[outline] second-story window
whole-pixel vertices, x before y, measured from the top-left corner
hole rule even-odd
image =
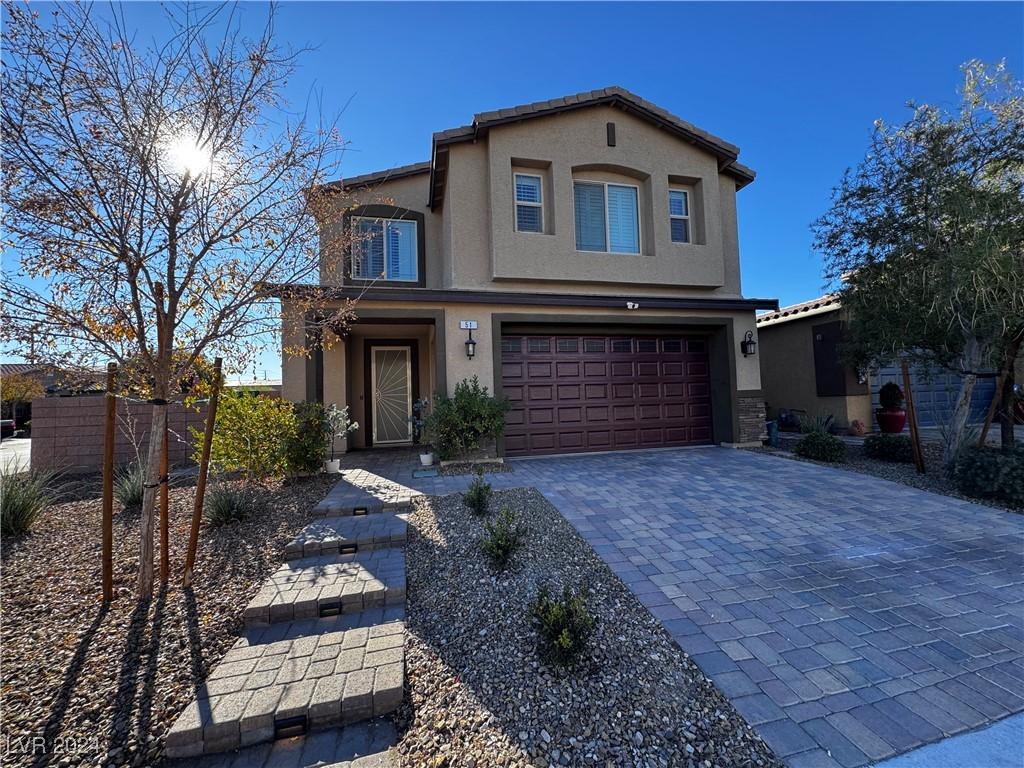
[[[577,250],[634,254],[640,254],[640,242],[638,200],[638,187],[611,183],[578,181],[574,183],[574,200]]]
[[[522,232],[543,233],[542,177],[528,174],[518,174],[514,175],[516,207],[516,230]]]
[[[379,279],[391,281],[416,281],[418,277],[417,227],[416,221],[364,218],[354,217],[352,221],[353,244],[352,277],[359,279]]]
[[[669,214],[672,243],[691,243],[690,236],[689,203],[688,194],[685,190],[669,190]]]

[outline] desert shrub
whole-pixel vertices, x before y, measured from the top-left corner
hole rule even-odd
[[[585,651],[595,623],[586,606],[586,593],[576,594],[566,585],[561,598],[552,598],[548,587],[542,586],[530,608],[533,624],[538,633],[538,649],[541,656],[546,662],[565,667],[573,665]]]
[[[963,449],[959,454],[956,461],[953,475],[957,488],[966,495],[978,498],[989,498],[1005,502],[1012,506],[1024,507],[1024,445],[1011,449],[1005,449],[993,447],[972,447]]]
[[[249,393],[227,391],[222,394],[217,412],[211,452],[211,464],[219,472],[242,472],[249,479],[283,476],[288,468],[286,445],[295,433],[296,425],[293,405],[279,398]],[[189,427],[196,441],[195,460],[200,461],[202,441],[202,431],[194,427]]]
[[[141,462],[135,461],[115,469],[113,480],[113,491],[114,497],[122,507],[127,508],[141,507],[143,499],[146,477],[146,468]]]
[[[286,460],[289,471],[299,473],[318,472],[321,468],[330,443],[331,428],[324,405],[318,402],[300,402],[293,406],[295,429],[283,440]]]
[[[0,532],[4,537],[21,535],[30,531],[35,521],[46,507],[58,501],[62,490],[58,483],[59,473],[44,470],[18,474],[0,474]]]
[[[480,448],[480,439],[497,439],[504,431],[504,415],[509,407],[509,401],[489,395],[488,388],[481,386],[475,376],[457,384],[451,398],[438,393],[433,408],[424,421],[425,438],[434,445],[440,458],[444,460],[466,455]]]
[[[828,433],[820,432],[813,432],[805,435],[794,447],[794,452],[799,456],[815,460],[827,462],[840,462],[845,456],[846,447],[841,439]]]
[[[484,480],[484,475],[482,470],[477,470],[476,475],[467,490],[463,495],[463,500],[467,507],[476,515],[484,515],[488,513],[489,509],[489,504],[492,493],[492,488],[490,484]]]
[[[864,452],[868,457],[884,461],[908,463],[913,462],[913,446],[910,436],[880,433],[870,435],[864,439]]]
[[[799,420],[801,433],[806,434],[811,434],[815,433],[826,434],[830,433],[834,418],[832,414],[824,414],[811,417],[801,415]]]
[[[879,401],[880,407],[884,410],[897,410],[901,409],[904,401],[904,395],[900,387],[895,382],[889,382],[882,386],[879,391]]]
[[[512,556],[519,547],[525,534],[525,528],[517,524],[515,516],[509,509],[503,509],[494,521],[485,523],[485,534],[481,545],[493,568],[500,571],[506,568]]]
[[[203,516],[208,525],[217,527],[233,523],[244,519],[254,512],[258,506],[256,491],[250,487],[224,483],[211,486],[208,490],[204,499]]]

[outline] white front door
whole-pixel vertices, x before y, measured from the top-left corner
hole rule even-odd
[[[373,416],[372,437],[374,445],[412,442],[412,424],[410,420],[412,412],[411,359],[409,347],[381,347],[372,347],[371,380],[373,404],[372,410]]]

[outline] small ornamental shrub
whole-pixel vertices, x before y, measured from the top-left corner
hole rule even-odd
[[[255,511],[258,505],[256,491],[246,486],[240,486],[232,484],[218,484],[209,488],[204,499],[203,517],[207,524],[213,527],[218,527],[236,522],[246,518]]]
[[[138,461],[134,461],[126,465],[120,467],[115,471],[113,479],[113,491],[114,497],[123,508],[127,509],[141,507],[144,493],[146,478],[146,470],[145,465]]]
[[[834,418],[830,413],[813,417],[800,416],[800,431],[805,434],[819,433],[824,434],[830,433]]]
[[[438,393],[431,411],[424,421],[424,438],[435,446],[439,457],[444,460],[465,456],[480,448],[482,440],[497,439],[504,431],[504,415],[510,406],[507,400],[490,395],[487,388],[480,385],[476,376],[457,384],[451,398]]]
[[[482,548],[494,569],[500,571],[506,568],[512,556],[519,547],[526,530],[521,526],[516,524],[515,516],[509,509],[503,509],[499,514],[494,522],[486,522],[485,527],[486,534],[482,542]]]
[[[22,474],[0,474],[0,532],[4,537],[21,535],[30,531],[35,521],[46,507],[57,502],[61,494],[61,488],[56,482],[60,475],[51,471],[34,471]]]
[[[312,473],[321,470],[330,440],[330,428],[325,407],[319,402],[300,402],[293,406],[295,425],[295,430],[284,439],[284,447],[288,469],[295,473]]]
[[[882,386],[879,391],[879,399],[880,407],[884,410],[900,410],[904,402],[904,394],[899,386],[893,382],[889,382]]]
[[[595,623],[586,606],[586,592],[577,595],[566,585],[561,598],[552,598],[547,586],[542,586],[530,608],[533,624],[538,633],[538,650],[542,658],[548,663],[568,668],[576,663],[585,651]]]
[[[799,456],[819,461],[830,462],[839,462],[845,458],[846,447],[842,440],[831,434],[819,432],[813,432],[808,434],[798,442],[794,448],[794,452]]]
[[[469,487],[463,496],[463,500],[467,507],[475,514],[479,516],[486,515],[489,510],[489,504],[492,493],[492,488],[490,484],[484,480],[484,475],[482,470],[478,470],[474,478]]]
[[[913,462],[913,445],[910,437],[903,435],[881,433],[869,435],[864,441],[864,452],[870,458],[877,459],[882,461],[908,463]]]
[[[249,480],[283,476],[288,468],[287,443],[294,435],[296,430],[295,415],[292,404],[279,398],[251,393],[227,391],[222,394],[217,412],[211,452],[211,464],[218,472],[242,472]],[[202,430],[190,426],[196,445],[194,457],[197,463],[201,460]]]
[[[993,447],[969,447],[960,451],[955,464],[953,477],[957,487],[964,494],[973,497],[999,500],[1015,507],[1024,507],[1024,445],[1009,450]]]

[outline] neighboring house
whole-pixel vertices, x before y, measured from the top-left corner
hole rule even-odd
[[[903,387],[901,368],[893,366],[870,372],[859,372],[840,362],[841,337],[846,317],[837,296],[827,295],[815,299],[762,314],[757,317],[762,386],[769,418],[776,418],[781,408],[813,416],[829,414],[834,415],[836,425],[845,428],[854,420],[860,420],[870,429],[874,428],[873,412],[879,406],[878,393],[881,386],[892,380]],[[911,373],[912,387],[920,426],[940,426],[947,422],[960,387],[960,376],[949,372],[914,369]],[[994,392],[994,382],[990,377],[977,380],[972,399],[972,419],[981,420]]]
[[[762,436],[764,415],[758,358],[740,353],[745,334],[756,336],[755,309],[777,309],[777,300],[743,298],[740,283],[735,193],[754,179],[754,172],[737,162],[738,148],[617,87],[476,115],[471,125],[434,133],[431,161],[339,181],[319,191],[340,192],[338,206],[357,206],[322,224],[322,252],[349,227],[360,236],[343,264],[323,263],[320,287],[280,286],[286,347],[303,345],[298,297],[315,291],[333,299],[358,298],[358,321],[341,341],[305,357],[284,357],[282,396],[347,405],[361,428],[351,441],[355,447],[407,444],[411,439],[410,411],[413,400],[451,390],[469,376],[512,401],[501,451],[508,456],[753,441]]]

